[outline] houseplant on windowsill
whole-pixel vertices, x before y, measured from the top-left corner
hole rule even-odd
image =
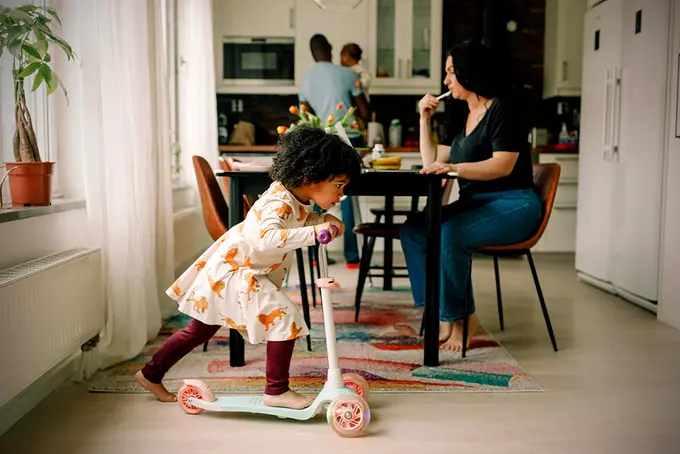
[[[31,91],[36,91],[42,84],[46,87],[48,95],[53,93],[61,84],[51,67],[50,45],[54,44],[63,50],[69,61],[74,58],[73,50],[67,42],[53,34],[50,25],[55,22],[62,25],[55,9],[27,4],[14,8],[0,7],[0,58],[6,51],[13,56],[12,71],[14,83],[15,115],[16,128],[13,138],[13,147],[15,162],[6,162],[13,206],[43,206],[51,204],[51,177],[55,163],[42,161],[30,113],[27,107],[24,83],[28,77],[32,80]]]

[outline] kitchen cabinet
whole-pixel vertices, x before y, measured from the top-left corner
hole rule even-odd
[[[580,96],[581,92],[584,17],[586,9],[586,0],[546,0],[544,48],[544,74],[543,97],[547,98],[559,96]]]
[[[340,51],[345,44],[353,42],[359,45],[365,52],[369,44],[369,31],[368,2],[364,0],[353,10],[345,12],[331,12],[320,9],[312,0],[297,0],[296,7],[295,58],[295,84],[298,88],[303,80],[306,73],[315,63],[311,53],[309,42],[312,36],[318,33],[324,35],[332,46],[333,58],[333,63],[340,64]]]
[[[443,0],[365,0],[369,10],[369,42],[367,63],[373,77],[371,93],[382,94],[422,94],[426,92],[438,93],[443,82],[442,27]]]
[[[220,42],[223,36],[254,37],[295,37],[295,0],[257,0],[256,2],[240,0],[213,0],[213,21],[214,33]]]
[[[538,163],[558,163],[561,168],[560,177],[553,209],[547,227],[539,241],[532,250],[536,252],[574,252],[576,243],[576,223],[577,213],[579,155],[563,153],[539,153],[538,158]]]
[[[680,266],[680,198],[680,136],[679,96],[680,84],[680,0],[672,0],[670,56],[668,71],[668,86],[667,121],[665,133],[665,172],[662,208],[663,209],[661,239],[660,280],[658,319],[663,322],[680,330],[680,281],[677,270]]]

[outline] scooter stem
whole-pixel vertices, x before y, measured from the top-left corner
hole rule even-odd
[[[320,289],[321,294],[327,350],[328,362],[328,386],[334,389],[344,388],[344,384],[338,362],[336,347],[336,335],[331,293],[331,289],[323,285]],[[320,272],[322,280],[328,277],[326,244],[319,244],[319,251]]]

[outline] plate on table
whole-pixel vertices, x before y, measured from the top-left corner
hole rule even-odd
[[[268,172],[271,168],[271,163],[264,161],[240,162],[237,161],[233,163],[233,167],[237,170],[246,171],[253,171]]]

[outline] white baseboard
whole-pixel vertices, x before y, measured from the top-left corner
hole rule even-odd
[[[80,358],[81,352],[77,352],[53,368],[0,408],[0,436],[8,430],[63,384],[71,380],[75,375],[76,369]]]

